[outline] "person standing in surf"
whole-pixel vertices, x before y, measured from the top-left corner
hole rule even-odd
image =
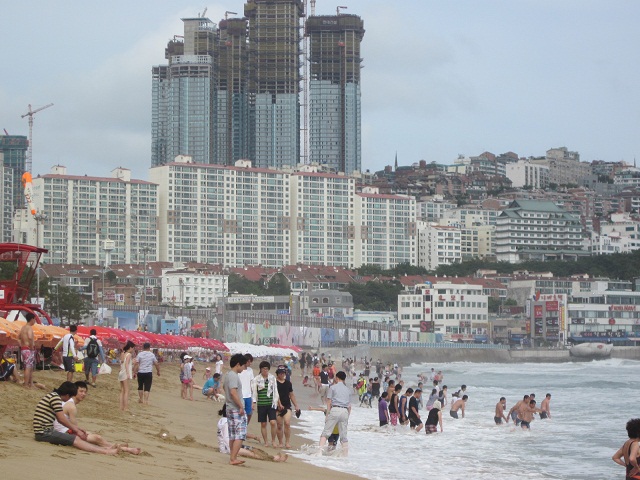
[[[640,468],[638,460],[640,453],[639,443],[640,439],[640,418],[636,419],[632,419],[627,422],[626,427],[629,439],[623,445],[612,457],[612,460],[616,463],[626,468],[626,480],[640,480]]]

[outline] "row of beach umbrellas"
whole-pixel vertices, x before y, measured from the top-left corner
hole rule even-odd
[[[241,343],[225,343],[216,339],[191,337],[178,335],[171,335],[131,330],[124,330],[101,326],[81,326],[77,330],[76,335],[82,340],[89,336],[92,329],[96,330],[97,337],[102,341],[104,348],[121,348],[129,339],[139,348],[145,343],[150,343],[152,348],[157,348],[171,350],[183,350],[200,349],[231,353],[251,353],[254,357],[277,356],[297,356],[301,349],[297,346],[273,345],[256,345]],[[65,334],[69,333],[67,329],[58,326],[35,324],[34,329],[34,338],[37,346],[54,347]],[[0,317],[0,345],[17,345],[18,336],[21,328],[25,325],[25,321],[9,321]]]

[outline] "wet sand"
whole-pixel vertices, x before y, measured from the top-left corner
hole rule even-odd
[[[264,480],[279,480],[303,473],[306,480],[326,479],[330,475],[332,480],[353,480],[359,477],[312,466],[290,456],[287,462],[279,463],[243,458],[247,462],[242,466],[229,466],[229,455],[219,453],[216,436],[218,411],[223,404],[208,400],[198,390],[194,390],[194,402],[181,399],[177,364],[161,364],[161,377],[154,376],[149,406],[137,403],[137,382],[131,381],[130,413],[121,413],[118,407],[119,384],[117,377],[118,366],[114,366],[112,375],[99,375],[96,389],[89,386],[89,395],[78,407],[80,427],[101,435],[115,443],[128,442],[130,446],[142,448],[140,456],[124,454],[109,456],[84,452],[72,447],[63,447],[34,441],[31,419],[38,400],[66,379],[63,371],[36,371],[33,379],[46,385],[47,390],[29,390],[12,383],[0,382],[0,466],[3,478],[39,478],[84,479],[95,475],[108,478],[148,478],[182,480],[192,480],[212,477],[235,480],[255,475]],[[319,403],[319,398],[312,388],[303,388],[298,369],[292,377],[295,393],[302,410]],[[292,449],[296,450],[310,442],[295,435],[296,429],[292,428]],[[198,370],[194,378],[197,384],[202,385],[203,364],[196,364]],[[255,416],[249,425],[249,432],[259,435],[259,425]],[[280,450],[259,445],[254,440],[247,444],[261,448],[273,455]],[[84,380],[84,374],[75,374],[74,380]],[[291,423],[295,428],[295,416]]]

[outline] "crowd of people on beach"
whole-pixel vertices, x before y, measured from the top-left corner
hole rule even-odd
[[[450,394],[442,372],[432,368],[430,372],[418,374],[415,385],[405,386],[401,366],[368,359],[343,358],[340,371],[330,354],[301,352],[300,357],[282,359],[275,369],[275,375],[271,373],[272,363],[264,360],[259,363],[257,376],[252,371],[253,356],[249,354],[236,354],[230,357],[227,373],[223,372],[224,359],[219,353],[208,359],[214,367],[206,366],[202,375],[203,386],[196,385],[196,365],[192,356],[185,352],[180,355],[179,381],[182,399],[194,400],[194,390],[201,391],[205,399],[222,403],[217,429],[219,451],[230,455],[230,465],[243,465],[241,457],[282,462],[287,460],[287,454],[280,452],[273,455],[244,442],[249,438],[267,447],[290,449],[291,418],[301,414],[292,383],[293,369],[298,363],[302,386],[314,388],[322,406],[309,406],[309,410],[322,410],[325,414],[325,423],[319,442],[320,451],[335,449],[339,440],[346,455],[348,442],[348,423],[352,408],[352,397],[357,397],[360,408],[372,408],[377,401],[378,425],[388,429],[406,428],[410,431],[432,434],[443,430],[443,411],[448,410],[451,419],[464,419],[469,397],[466,384]],[[77,343],[73,325],[52,351],[61,353],[61,367],[66,373],[66,381],[42,398],[36,406],[33,421],[34,436],[37,441],[72,446],[85,451],[110,455],[121,453],[140,454],[140,449],[121,443],[110,442],[101,436],[82,429],[78,423],[78,406],[88,395],[90,386],[96,387],[99,364],[108,362],[104,349],[94,329],[82,345]],[[154,370],[160,375],[159,358],[146,342],[136,354],[134,342],[128,341],[118,353],[120,393],[120,410],[128,412],[129,382],[137,377],[139,403],[148,405]],[[529,393],[507,410],[507,399],[501,396],[495,406],[494,421],[496,425],[509,424],[527,431],[536,415],[540,420],[551,419],[551,394],[547,393],[538,407],[535,393]],[[0,347],[0,381],[19,383],[28,388],[45,386],[34,381],[33,318],[27,318],[27,323],[20,333],[20,352],[25,378],[20,380],[15,363],[5,357],[6,346]],[[640,455],[640,419],[631,419],[627,425],[629,439],[611,458],[627,469],[627,478],[640,479],[640,470],[637,459]],[[84,381],[72,382],[80,352],[84,352]],[[248,434],[247,427],[255,411],[260,425],[260,436]]]

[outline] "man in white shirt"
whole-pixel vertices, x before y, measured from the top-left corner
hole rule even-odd
[[[75,340],[74,336],[77,331],[77,325],[70,325],[69,329],[71,333],[65,334],[54,348],[54,353],[62,346],[62,354],[63,366],[67,376],[67,381],[72,382],[75,369],[75,363],[77,359],[77,355],[75,347]]]
[[[160,370],[158,361],[155,355],[150,350],[150,343],[147,342],[143,344],[143,351],[139,352],[134,361],[133,372],[134,370],[134,377],[138,377],[138,385],[139,403],[145,404],[149,404],[149,397],[153,376],[153,367],[155,366],[157,375],[160,376]]]
[[[251,354],[248,353],[244,355],[247,360],[246,369],[238,374],[242,387],[243,397],[245,412],[247,419],[247,425],[248,425],[252,416],[252,385],[251,383],[254,377],[253,371],[251,367],[252,361],[253,363],[253,358]]]

